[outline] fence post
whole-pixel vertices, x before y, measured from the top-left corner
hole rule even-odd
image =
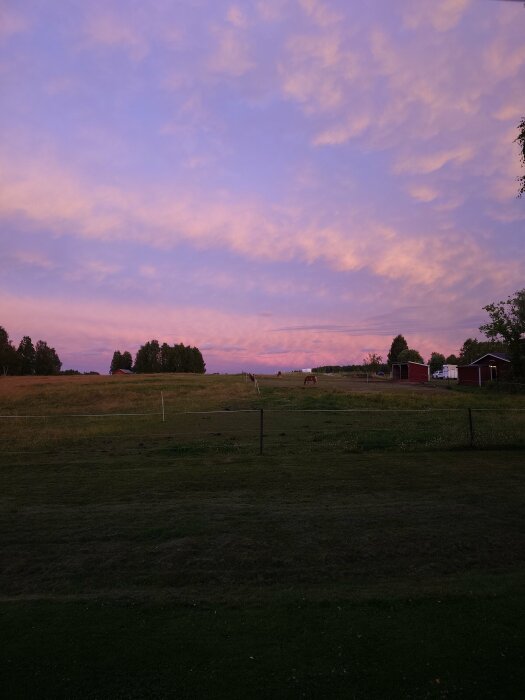
[[[162,414],[162,422],[165,422],[165,410],[163,393],[161,390],[161,396]]]
[[[472,410],[469,406],[468,410],[469,424],[470,448],[474,448],[474,438],[473,423],[472,414]]]
[[[259,450],[259,454],[262,455],[263,453],[263,437],[264,417],[263,410],[261,407],[260,412],[260,421]]]

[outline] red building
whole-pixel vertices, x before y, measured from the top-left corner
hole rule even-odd
[[[481,386],[485,383],[492,381],[496,381],[501,378],[506,378],[510,372],[511,365],[509,357],[503,353],[487,353],[470,364],[458,367],[458,384],[474,386]]]
[[[410,361],[405,363],[393,363],[392,368],[392,380],[397,381],[426,382],[430,380],[430,370],[428,365]]]
[[[122,369],[120,368],[115,370],[111,373],[114,375],[130,375],[134,373],[132,371],[127,369]]]

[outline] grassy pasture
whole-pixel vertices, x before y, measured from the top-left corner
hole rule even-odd
[[[0,420],[0,529],[1,533],[0,622],[4,644],[0,683],[7,697],[456,698],[521,698],[525,689],[525,529],[525,452],[521,448],[480,450],[455,449],[453,444],[427,445],[432,435],[463,424],[468,406],[493,409],[489,415],[506,415],[525,406],[523,397],[382,384],[380,391],[345,379],[322,377],[317,387],[302,388],[302,377],[260,378],[261,395],[241,377],[149,376],[112,377],[7,378],[0,381],[0,414],[49,416],[41,419]],[[377,420],[395,433],[408,423],[421,429],[422,440],[412,447],[377,438]],[[369,414],[287,413],[287,409],[368,408]],[[265,408],[265,455],[257,456],[259,413],[231,411]],[[81,413],[153,413],[145,416],[100,418],[65,417]],[[167,421],[160,421],[160,390],[164,393]],[[448,411],[412,415],[403,411],[431,408]],[[180,415],[181,411],[215,411],[225,413]],[[349,443],[350,434],[361,435],[361,442]],[[512,435],[523,431],[516,417]],[[373,413],[377,409],[396,409],[399,413]]]
[[[470,447],[471,439],[476,447],[525,447],[525,395],[508,396],[477,390],[461,392],[433,386],[380,381],[370,382],[339,376],[320,376],[318,385],[304,387],[302,375],[290,374],[281,378],[265,376],[259,378],[260,394],[241,376],[156,375],[123,377],[86,377],[6,378],[0,387],[0,415],[14,417],[0,420],[0,436],[3,453],[28,453],[62,448],[76,454],[91,451],[120,453],[165,449],[187,454],[224,453],[252,455],[259,451],[260,408],[264,409],[264,450],[266,454],[349,453],[372,450],[429,450]],[[164,399],[165,421],[161,421],[161,391]],[[471,437],[468,408],[472,408],[473,433]]]

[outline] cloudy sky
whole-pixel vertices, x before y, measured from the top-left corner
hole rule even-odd
[[[485,318],[482,306],[525,286],[525,199],[516,199],[520,166],[516,127],[525,113],[525,10],[521,3],[484,0],[377,0],[362,2],[310,0],[139,0],[6,0],[0,15],[0,77],[3,108],[0,112],[0,321],[16,344],[24,334],[53,344],[67,368],[107,371],[114,349],[133,351],[150,338],[199,346],[211,371],[291,369],[321,364],[360,362],[370,350],[386,356],[393,334],[402,333],[426,358],[431,351],[455,352]]]

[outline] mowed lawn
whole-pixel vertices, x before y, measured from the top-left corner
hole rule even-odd
[[[131,383],[115,385],[110,378],[71,378],[46,382],[14,379],[0,387],[2,414],[56,415],[40,424],[18,419],[2,425],[0,520],[2,534],[0,608],[3,646],[0,683],[6,697],[54,697],[455,698],[522,698],[525,691],[525,453],[522,449],[339,450],[339,443],[318,441],[316,449],[292,449],[301,434],[282,427],[291,437],[259,457],[257,414],[237,414],[242,421],[233,442],[223,428],[199,429],[199,441],[172,437],[181,416],[159,423],[159,416],[84,420],[80,426],[58,416],[72,412],[135,412],[138,404],[155,410],[160,389],[170,411],[330,406],[380,406],[464,408],[470,402],[506,409],[523,407],[521,397],[498,397],[419,389],[354,395],[350,390],[331,386],[313,393],[299,386],[263,388],[260,397],[241,377],[133,377]]]

